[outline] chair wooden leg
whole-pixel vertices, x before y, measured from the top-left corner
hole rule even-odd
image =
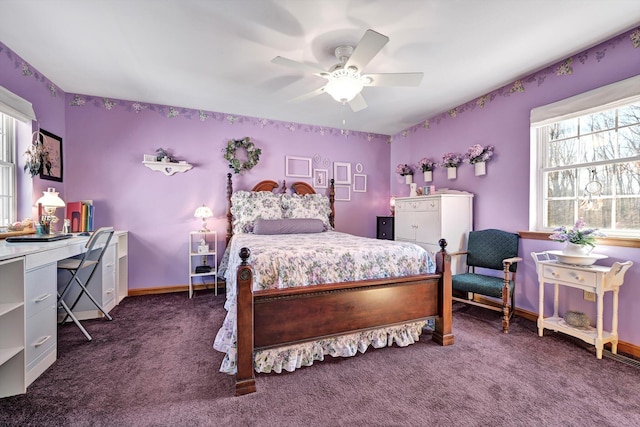
[[[502,327],[505,334],[509,332],[509,328],[510,310],[513,309],[509,307],[510,303],[510,291],[508,277],[506,276],[507,272],[507,268],[505,268],[505,278],[502,293],[502,310],[503,314]]]

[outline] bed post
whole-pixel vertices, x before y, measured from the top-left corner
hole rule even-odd
[[[231,203],[231,198],[233,191],[233,187],[231,178],[233,174],[229,173],[227,175],[227,212],[226,210],[227,222],[226,245],[228,246],[230,240],[232,236],[232,224]]]
[[[451,257],[446,251],[447,243],[445,239],[440,239],[438,243],[441,249],[436,255],[436,266],[437,272],[441,274],[438,297],[438,316],[436,319],[435,330],[433,334],[433,340],[437,343],[443,346],[453,345],[454,341],[454,336],[452,332],[452,284]]]
[[[254,324],[253,295],[252,289],[253,269],[248,263],[248,259],[250,255],[250,250],[245,247],[240,250],[240,255],[242,262],[237,271],[237,353],[236,396],[239,396],[255,392],[256,390],[254,368],[254,358],[253,354],[254,346]]]
[[[330,181],[329,197],[330,205],[330,211],[329,221],[332,228],[335,228],[335,212],[334,208],[335,194],[335,180],[332,178]]]

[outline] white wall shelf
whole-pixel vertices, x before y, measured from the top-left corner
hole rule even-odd
[[[180,173],[185,172],[193,168],[191,164],[184,162],[175,163],[169,162],[143,161],[142,163],[147,167],[152,170],[161,172],[168,176],[174,175],[176,173]]]

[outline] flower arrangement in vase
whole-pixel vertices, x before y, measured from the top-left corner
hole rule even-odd
[[[407,164],[398,164],[396,168],[396,173],[400,175],[405,177],[405,183],[410,185],[413,181],[413,169]]]
[[[461,155],[457,153],[446,153],[442,158],[442,162],[440,166],[447,169],[447,175],[448,179],[455,179],[457,174],[456,175],[456,171],[457,167],[461,164],[463,159]]]
[[[606,237],[603,233],[598,232],[598,228],[585,228],[585,223],[582,217],[576,221],[574,227],[570,229],[564,226],[554,229],[554,233],[549,236],[550,240],[561,242],[566,242],[566,246],[563,250],[563,253],[571,255],[587,255],[592,251],[596,244],[596,237]]]
[[[494,146],[490,145],[484,146],[484,147],[479,144],[475,144],[470,147],[467,151],[464,156],[464,161],[475,166],[475,176],[486,175],[486,162],[491,159],[494,153]]]
[[[431,182],[432,180],[432,171],[436,168],[437,164],[436,162],[429,158],[424,157],[420,160],[418,164],[422,171],[424,176],[424,181],[427,182]]]

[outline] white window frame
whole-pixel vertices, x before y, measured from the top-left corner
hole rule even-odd
[[[17,149],[16,134],[16,126],[14,118],[0,112],[0,120],[3,124],[0,128],[0,176],[3,182],[0,186],[0,226],[9,225],[16,221],[17,215],[17,174],[16,153]],[[4,181],[6,176],[8,180]]]
[[[544,163],[545,159],[545,142],[539,139],[538,130],[549,124],[566,120],[639,102],[640,98],[640,75],[618,82],[551,104],[535,108],[531,112],[530,145],[530,213],[529,230],[550,232],[552,228],[545,225],[545,203],[544,192],[546,191]],[[638,237],[638,231],[611,230],[607,235],[625,237]],[[640,160],[640,156],[631,158],[626,158],[625,161],[635,161]],[[620,160],[613,160],[599,163],[616,163]]]

